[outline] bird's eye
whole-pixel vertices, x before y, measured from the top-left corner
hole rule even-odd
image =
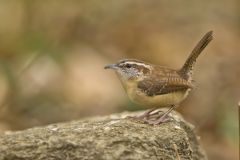
[[[131,68],[131,65],[130,64],[126,64],[126,68]]]

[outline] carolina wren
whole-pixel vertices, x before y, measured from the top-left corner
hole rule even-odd
[[[105,66],[105,69],[114,69],[116,72],[127,94],[132,101],[149,107],[153,107],[153,109],[140,116],[142,118],[146,117],[157,108],[165,107],[170,106],[170,109],[154,121],[148,122],[152,124],[159,124],[165,121],[166,118],[171,111],[187,97],[189,92],[193,87],[192,78],[193,68],[197,58],[200,54],[213,38],[212,34],[213,32],[209,30],[197,44],[184,64],[180,70],[176,70],[161,66],[137,60],[128,59],[122,60],[116,63]]]

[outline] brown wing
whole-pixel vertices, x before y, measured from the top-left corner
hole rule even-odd
[[[191,83],[180,77],[176,71],[169,69],[165,68],[161,68],[157,73],[154,73],[138,83],[138,88],[144,92],[149,96],[159,95],[166,94],[179,91],[183,91],[193,87]]]

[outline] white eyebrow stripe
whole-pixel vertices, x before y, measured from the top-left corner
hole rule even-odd
[[[143,66],[147,68],[151,68],[151,66],[150,65],[139,62],[125,62],[125,64],[135,64],[141,66]]]

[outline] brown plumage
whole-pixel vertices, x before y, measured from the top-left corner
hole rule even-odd
[[[182,67],[178,72],[183,78],[189,80],[187,79],[191,78],[192,73],[194,65],[196,61],[196,60],[200,54],[210,42],[213,38],[212,33],[213,35],[213,31],[210,31],[206,33],[203,37],[198,43],[192,51],[188,58]]]
[[[137,60],[133,60],[129,59],[119,61],[118,63],[106,66],[105,69],[112,68],[110,69],[115,69],[117,74],[121,81],[130,99],[135,102],[149,107],[162,107],[171,106],[171,108],[153,124],[158,124],[163,122],[167,115],[179,104],[186,98],[189,92],[193,87],[192,80],[192,76],[193,68],[197,58],[200,54],[213,38],[212,31],[206,33],[203,37],[197,44],[184,64],[180,70],[176,70],[152,64]],[[150,112],[148,112],[142,116],[140,116],[144,118],[150,114]]]
[[[144,92],[149,96],[153,96],[158,95],[171,93],[172,92],[185,91],[188,89],[194,88],[193,87],[193,85],[189,82],[181,77],[178,73],[177,71],[159,66],[154,66],[154,69],[150,75],[146,78],[138,83],[138,88],[142,90]]]

